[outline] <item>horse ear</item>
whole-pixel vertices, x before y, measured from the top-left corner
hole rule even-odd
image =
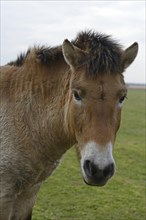
[[[138,43],[136,42],[134,43],[129,47],[125,50],[124,51],[122,57],[122,69],[124,70],[133,62],[137,55],[138,51]]]
[[[66,39],[67,40],[64,40],[62,47],[63,55],[66,62],[70,67],[74,69],[83,64],[87,61],[87,53],[84,51],[73,45],[70,41]]]

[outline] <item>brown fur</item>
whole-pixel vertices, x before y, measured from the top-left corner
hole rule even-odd
[[[124,51],[114,43],[108,40],[108,46],[106,40],[99,42],[104,48],[105,54],[101,56],[95,46],[96,56],[93,58],[90,52],[90,45],[93,45],[92,38],[96,41],[97,35],[90,36],[88,42],[88,51],[77,41],[70,47],[70,42],[65,41],[63,45],[63,54],[60,46],[54,49],[34,48],[29,50],[26,55],[19,57],[19,60],[12,62],[8,65],[1,67],[0,86],[1,101],[0,114],[1,125],[0,130],[0,150],[1,154],[0,169],[0,220],[24,220],[31,219],[31,213],[41,184],[52,172],[58,164],[61,157],[73,144],[78,143],[78,152],[82,149],[85,143],[91,139],[96,141],[102,146],[110,140],[114,143],[116,133],[119,127],[120,121],[120,109],[116,107],[121,97],[126,96],[126,89],[121,69],[128,66],[127,61],[129,57],[124,59]],[[114,50],[114,45],[118,52],[116,60],[117,63],[110,65],[109,57],[105,56]],[[74,90],[79,93],[83,102],[80,106],[74,99]],[[105,69],[103,63],[101,69],[94,59],[100,57],[98,56],[104,57]],[[112,70],[116,70],[118,64],[118,70],[117,74],[112,74]],[[105,71],[108,66],[110,71]],[[96,46],[99,40],[97,39]],[[85,47],[86,42],[83,42]],[[94,48],[91,48],[92,53]],[[89,76],[94,75],[94,77]]]

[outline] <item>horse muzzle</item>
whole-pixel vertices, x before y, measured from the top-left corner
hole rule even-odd
[[[88,142],[84,147],[81,153],[81,168],[84,181],[89,185],[104,186],[110,178],[114,175],[115,169],[115,163],[114,159],[112,155],[112,147],[113,149],[111,142],[110,142],[104,146],[99,146],[97,143],[93,142]]]

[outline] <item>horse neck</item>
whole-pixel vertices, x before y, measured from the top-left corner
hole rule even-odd
[[[33,128],[40,139],[39,134],[41,133],[42,142],[46,141],[45,146],[53,144],[56,148],[60,145],[60,154],[62,154],[70,147],[75,143],[75,139],[71,135],[69,131],[66,126],[65,120],[66,108],[66,104],[69,97],[69,89],[70,77],[69,68],[65,62],[63,63],[59,63],[53,66],[47,68],[37,69],[34,72],[34,76],[32,76],[31,89],[30,93],[32,98],[31,100],[32,104],[32,117],[37,118],[37,120],[33,122],[29,122]],[[61,148],[62,145],[62,150]]]

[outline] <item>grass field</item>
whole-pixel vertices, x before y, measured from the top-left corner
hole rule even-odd
[[[80,171],[80,167],[76,157],[76,152],[73,148],[67,152],[61,164],[49,179],[43,184],[38,196],[38,198],[33,213],[33,220],[146,220],[145,179],[145,164],[145,113],[145,94],[144,90],[129,90],[128,97],[123,108],[121,126],[117,136],[114,153],[114,156],[116,160],[117,170],[115,175],[107,185],[103,187],[94,187],[88,186],[83,182]]]

